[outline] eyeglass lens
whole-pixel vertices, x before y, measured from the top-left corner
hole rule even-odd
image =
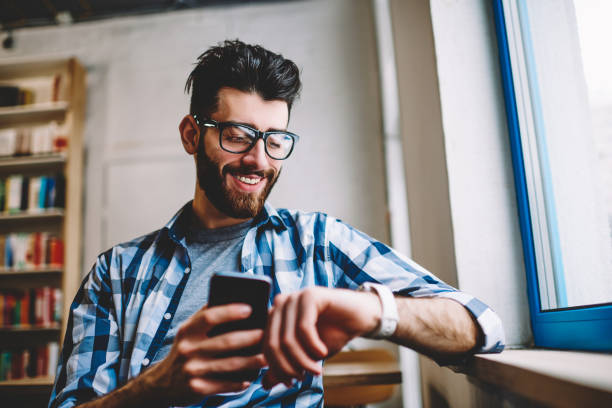
[[[247,151],[251,146],[255,137],[255,133],[246,128],[231,125],[224,128],[221,133],[221,144],[224,149],[236,153],[241,153]],[[292,137],[285,133],[280,132],[276,133],[269,133],[266,138],[265,143],[266,152],[274,159],[284,159],[289,155],[292,149],[294,141]]]

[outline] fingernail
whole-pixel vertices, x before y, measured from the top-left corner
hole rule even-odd
[[[248,305],[240,305],[240,309],[239,310],[241,314],[247,315],[251,313],[251,307]]]
[[[251,384],[250,382],[246,381],[242,383],[242,389],[244,389],[248,388]]]

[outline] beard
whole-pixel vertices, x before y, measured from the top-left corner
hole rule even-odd
[[[280,175],[280,170],[276,173],[274,169],[259,172],[252,166],[237,166],[225,165],[222,169],[220,164],[207,155],[204,146],[203,137],[199,139],[196,161],[197,180],[199,187],[203,190],[209,201],[221,212],[230,217],[240,219],[253,218],[261,212],[267,198]],[[228,174],[256,174],[262,178],[261,183],[265,178],[266,184],[261,191],[250,193],[231,190],[226,183],[226,176]]]

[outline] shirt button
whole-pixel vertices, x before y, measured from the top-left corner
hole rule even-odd
[[[172,317],[171,313],[165,313],[164,315],[164,319],[168,320],[169,319]]]
[[[185,273],[190,273],[190,269],[188,266],[185,270]]]
[[[147,358],[144,358],[142,362],[143,367],[144,366],[147,366],[150,362],[151,361]]]

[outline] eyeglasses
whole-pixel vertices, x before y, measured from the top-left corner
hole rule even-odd
[[[282,131],[271,131],[263,132],[246,125],[232,122],[220,122],[210,119],[200,120],[198,116],[194,113],[193,117],[200,128],[215,128],[219,129],[219,142],[222,149],[228,152],[237,154],[244,153],[252,149],[260,138],[264,140],[265,151],[270,158],[277,160],[283,160],[289,157],[294,147],[295,143],[299,140],[299,136],[290,132]]]

